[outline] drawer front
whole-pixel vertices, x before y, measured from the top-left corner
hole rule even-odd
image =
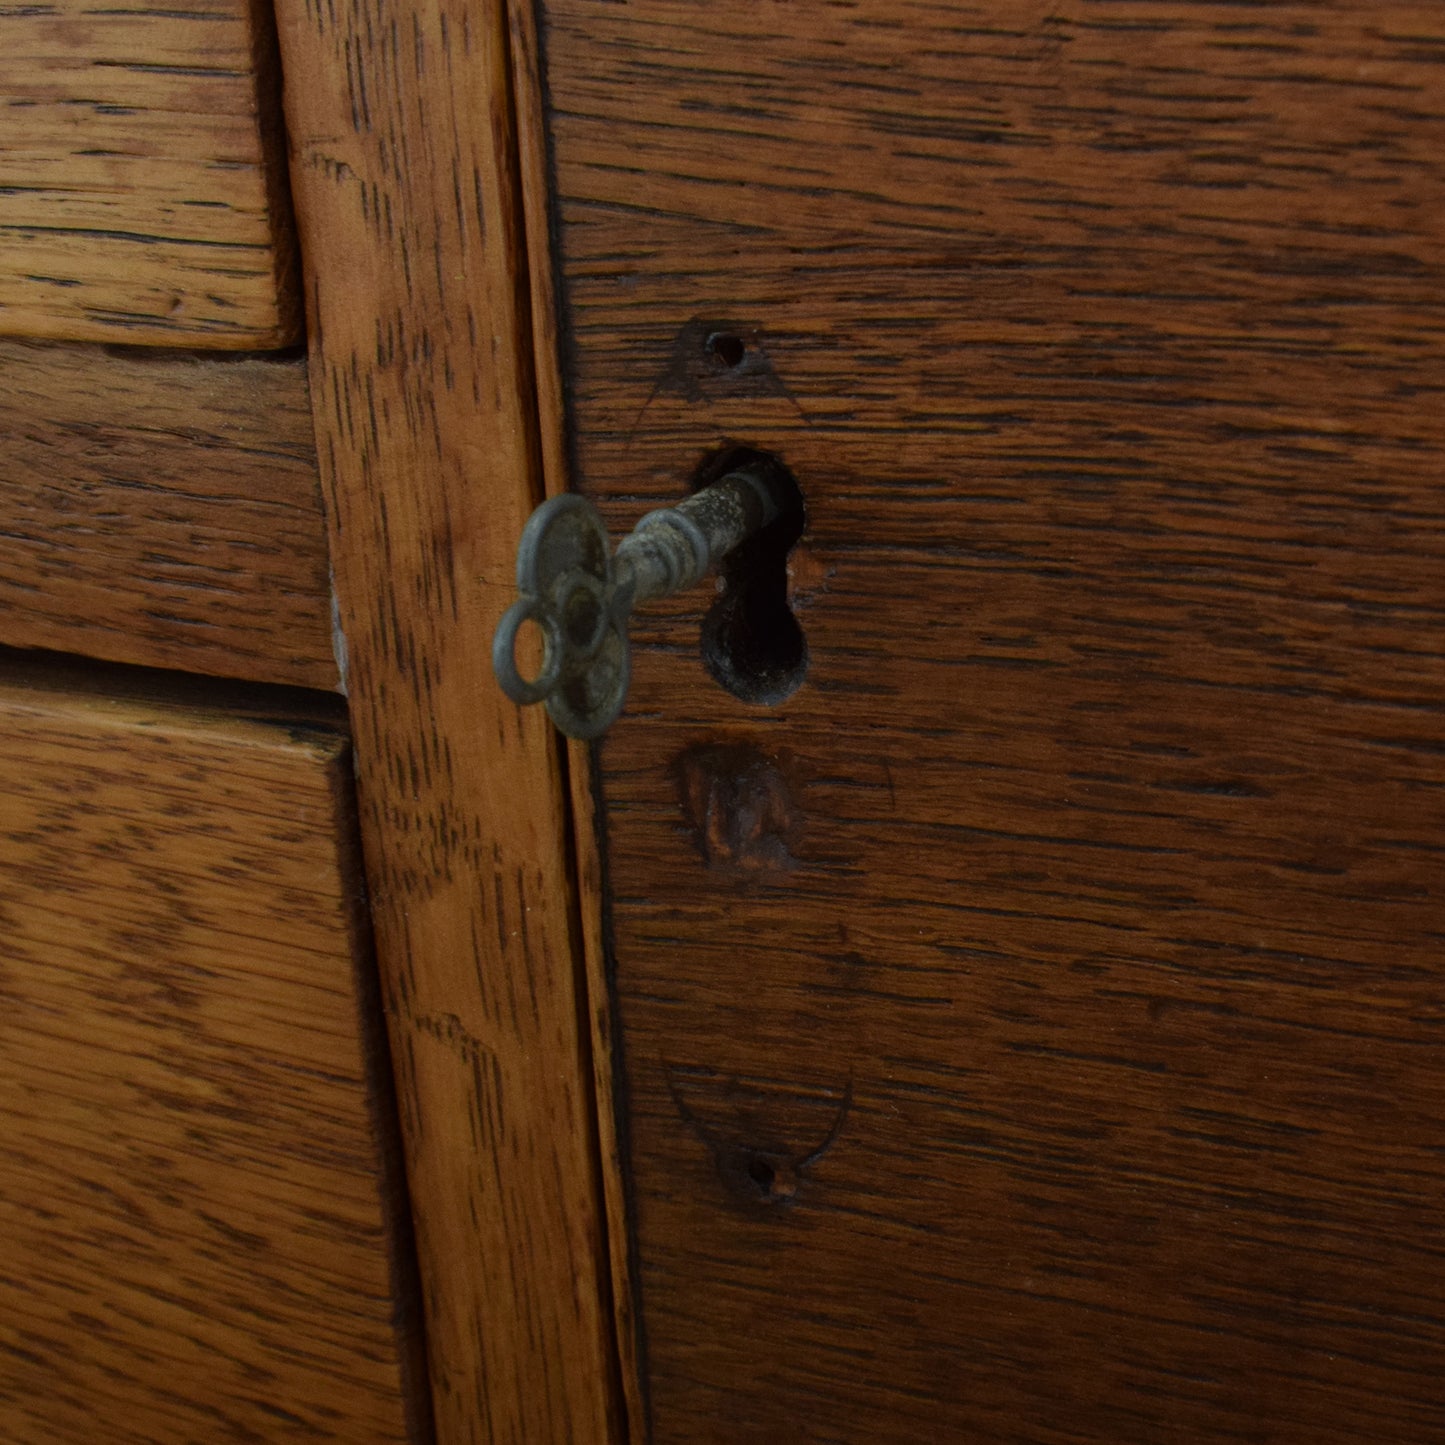
[[[62,0],[50,5],[12,8],[0,20],[0,91],[6,102],[0,141],[0,335],[232,348],[261,348],[291,344],[300,334],[300,313],[269,7],[244,0],[199,0],[180,8],[155,0],[109,8]]]
[[[263,723],[151,700],[117,701],[9,678],[0,681],[0,1169],[0,1436],[19,1445],[106,1441],[410,1440],[421,1427],[411,1257],[392,1149],[394,1122],[354,863],[347,743],[335,730],[294,720]]]
[[[341,682],[334,652],[328,558],[305,366],[301,359],[214,359],[145,350],[0,341],[0,644],[71,652],[111,661],[334,690]]]

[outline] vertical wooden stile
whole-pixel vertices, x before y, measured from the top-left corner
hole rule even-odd
[[[399,11],[356,0],[333,7],[283,0],[278,15],[310,336],[313,400],[342,630],[346,636],[364,839],[416,1223],[438,1436],[442,1442],[609,1442],[620,1428],[604,1198],[563,757],[545,717],[513,708],[490,677],[489,636],[510,595],[516,539],[543,486],[508,20],[503,1],[425,0]]]
[[[593,745],[573,740],[567,744],[567,771],[573,822],[579,934],[586,976],[592,1060],[617,1345],[626,1439],[638,1445],[647,1438],[649,1415],[646,1403],[639,1322],[636,1316],[623,1142],[619,1128],[625,1083],[613,1011],[605,934],[603,835]],[[510,0],[510,32],[522,202],[526,236],[539,445],[545,493],[551,497],[572,488],[553,239],[550,169],[545,120],[545,80],[535,0]]]

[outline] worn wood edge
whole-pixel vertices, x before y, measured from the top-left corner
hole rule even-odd
[[[603,813],[591,744],[568,741],[564,757],[571,814],[577,926],[581,947],[604,1202],[625,1439],[641,1445],[651,1434],[643,1358],[642,1315],[636,1304],[636,1281],[621,1109],[625,1090],[607,948],[606,880],[602,840]],[[508,0],[515,118],[527,257],[534,379],[543,488],[548,498],[571,490],[566,398],[558,320],[557,260],[551,201],[552,169],[546,122],[546,87],[536,0]]]
[[[593,745],[573,740],[567,746],[567,784],[573,824],[573,849],[577,880],[577,918],[586,975],[586,992],[598,1134],[623,1414],[623,1437],[634,1445],[644,1445],[651,1437],[651,1418],[646,1385],[643,1317],[638,1302],[632,1203],[626,1164],[625,1116],[626,1076],[620,1034],[615,1025],[615,993],[608,941],[607,880],[603,848],[604,807]]]
[[[554,733],[563,778],[573,885],[572,914],[580,961],[578,989],[591,1074],[616,1355],[618,1440],[644,1445],[651,1435],[641,1344],[641,1312],[636,1308],[631,1209],[621,1128],[624,1091],[609,961],[602,800],[593,744],[568,739]],[[507,10],[511,95],[524,249],[537,453],[542,496],[549,498],[572,490],[565,383],[558,320],[557,263],[551,202],[552,172],[546,125],[546,87],[536,0],[502,0]]]
[[[394,1065],[386,1020],[380,964],[365,881],[366,877],[355,776],[355,757],[349,730],[328,771],[334,817],[338,820],[335,843],[339,875],[355,882],[346,901],[346,924],[353,967],[353,987],[365,1082],[365,1101],[380,1179],[379,1202],[386,1233],[387,1266],[393,1298],[399,1303],[392,1320],[403,1399],[403,1418],[412,1445],[428,1445],[436,1440],[434,1404],[429,1382],[425,1311]]]
[[[297,227],[289,175],[289,148],[284,119],[284,87],[275,7],[271,0],[250,0],[248,11],[257,124],[272,241],[271,251],[277,320],[274,335],[264,343],[267,350],[305,344],[305,312],[301,290],[302,278]]]
[[[547,497],[571,489],[567,433],[567,412],[562,368],[552,204],[552,167],[546,121],[546,92],[536,0],[504,0],[508,11],[513,103],[526,256],[534,383],[543,486]]]
[[[450,962],[422,959],[430,975],[419,980],[406,953],[418,936],[405,908],[388,910],[383,902],[407,866],[406,844],[400,833],[388,838],[389,825],[417,811],[408,780],[393,774],[380,715],[385,710],[377,690],[395,684],[404,693],[416,687],[418,675],[426,679],[422,692],[437,693],[444,670],[442,654],[456,655],[434,632],[429,657],[424,649],[428,640],[392,613],[372,618],[385,636],[366,637],[368,611],[376,601],[366,590],[364,554],[372,540],[389,549],[386,497],[366,496],[372,452],[348,454],[355,440],[342,392],[348,357],[343,317],[327,311],[321,291],[329,283],[338,285],[337,276],[362,273],[388,292],[403,291],[397,312],[422,333],[435,321],[429,305],[444,300],[445,283],[439,267],[418,295],[408,274],[404,287],[387,286],[402,279],[404,264],[391,246],[371,256],[355,254],[339,271],[322,259],[333,197],[308,171],[321,171],[337,188],[372,184],[352,138],[328,125],[309,132],[302,122],[303,106],[290,89],[292,80],[310,65],[329,66],[340,77],[339,57],[322,53],[328,30],[344,32],[357,11],[339,17],[284,2],[278,14],[284,65],[288,76],[287,109],[313,368],[313,398],[343,625],[363,635],[351,637],[351,656],[361,654],[360,672],[353,672],[353,718],[358,724],[359,781],[363,803],[362,846],[380,903],[375,918],[408,1162],[424,1167],[411,1175],[419,1261],[426,1295],[431,1375],[438,1441],[617,1440],[620,1414],[616,1335],[610,1309],[597,1111],[593,1097],[586,993],[581,968],[564,756],[545,719],[522,715],[492,690],[490,669],[485,663],[486,701],[479,717],[469,709],[470,725],[457,750],[480,748],[494,756],[483,772],[498,773],[499,759],[529,779],[524,791],[533,831],[552,837],[545,859],[528,850],[526,836],[493,840],[500,872],[505,865],[545,885],[548,874],[565,880],[540,911],[541,963],[546,968],[547,935],[563,931],[570,968],[565,974],[516,981],[576,1030],[574,1060],[534,1048],[535,1060],[527,1063],[538,1094],[581,1103],[579,1134],[587,1161],[588,1189],[579,1194],[575,1180],[549,1174],[545,1181],[509,1178],[525,1206],[530,1186],[545,1185],[550,1198],[537,1200],[528,1223],[531,1246],[539,1229],[550,1242],[558,1261],[570,1256],[570,1303],[577,1313],[566,1321],[569,1298],[543,1298],[540,1317],[529,1311],[497,1320],[495,1300],[483,1293],[488,1280],[511,1280],[514,1294],[535,1302],[540,1276],[525,1250],[497,1250],[495,1237],[482,1237],[474,1195],[439,1201],[429,1190],[448,1181],[462,1165],[438,1157],[445,1150],[447,1111],[487,1120],[498,1108],[484,1093],[480,1071],[474,1067],[469,1086],[436,1088],[435,1070],[421,1086],[435,1090],[429,1098],[417,1092],[423,1066],[440,1044],[466,1060],[485,1043],[467,1031],[478,1001],[436,995]],[[453,142],[465,146],[468,136],[484,143],[491,151],[487,165],[500,163],[504,240],[491,241],[473,268],[471,294],[490,290],[495,300],[505,289],[494,274],[504,268],[511,273],[511,296],[499,309],[516,308],[512,317],[491,317],[497,342],[491,360],[498,372],[488,397],[475,396],[503,444],[494,447],[494,465],[505,471],[512,452],[521,452],[523,463],[512,472],[513,495],[489,498],[492,536],[505,539],[487,543],[497,551],[512,547],[526,514],[542,492],[506,0],[491,0],[479,18],[473,15],[467,45],[474,60],[473,73],[489,80],[492,100],[484,119],[477,119],[474,93],[461,96],[445,80],[427,88],[428,104],[413,109],[399,127],[404,133],[416,124],[428,149],[427,136],[449,128]],[[484,937],[495,929],[507,929],[503,899],[497,899],[500,915],[493,920],[475,886],[466,897],[448,899],[439,911],[431,895],[419,912],[429,916],[421,926],[470,937],[495,991],[506,957],[485,959]],[[445,417],[427,419],[435,429],[425,437],[425,447],[441,442],[436,454],[430,452],[401,493],[428,490],[424,511],[444,510],[455,498],[447,492],[447,472],[464,456],[476,456],[476,438],[452,436],[449,457]],[[486,1341],[509,1333],[534,1350],[543,1325],[556,1324],[569,1341],[545,1363],[545,1368],[522,1380],[488,1377],[489,1363],[497,1352]],[[386,206],[387,239],[391,240],[391,203],[439,212],[424,175],[397,177],[384,162],[373,200]],[[367,142],[385,128],[356,113],[357,87],[367,84],[362,40],[348,39],[345,85],[349,89],[355,136]],[[446,1221],[433,1238],[430,1224],[458,1203],[472,1206],[472,1230],[461,1241],[468,1249],[460,1257],[445,1246]],[[412,40],[418,49],[434,37],[439,23],[442,50],[446,48],[447,14],[443,3],[431,3],[413,14]],[[371,440],[378,455],[390,449],[404,459],[417,438],[407,432],[416,419],[384,424]],[[453,741],[443,716],[439,736],[393,738],[405,748],[424,749],[436,744],[449,760]],[[306,101],[304,115],[328,120],[325,98]],[[478,659],[486,643],[468,634],[465,655]],[[423,1118],[433,1115],[432,1142],[421,1141]],[[427,1014],[428,1005],[455,1005],[456,1012]],[[472,239],[459,206],[455,218],[464,238]],[[571,1403],[546,1405],[548,1393],[566,1395]],[[378,295],[378,315],[388,311],[392,296]],[[479,202],[481,185],[499,176],[475,173]],[[466,535],[470,515],[450,519]],[[578,1238],[592,1236],[585,1256],[577,1252]],[[540,1431],[528,1425],[537,1416],[552,1422]],[[506,797],[493,798],[503,818],[509,807]],[[378,379],[384,384],[386,363],[378,353]],[[454,703],[465,689],[454,684],[448,690]],[[451,182],[447,182],[445,213],[451,212]],[[325,364],[334,354],[336,374],[327,375]],[[562,1418],[587,1417],[568,1429]],[[391,56],[377,58],[378,67],[390,67]],[[500,581],[482,581],[500,595]],[[444,1331],[432,1328],[434,1319],[446,1322]],[[457,1369],[449,1375],[446,1349]],[[361,475],[347,479],[347,463]],[[377,539],[365,535],[368,528],[379,530]],[[444,234],[451,217],[436,226]],[[472,1350],[463,1360],[458,1347]]]
[[[314,451],[306,362],[299,352],[279,354],[0,338],[0,376],[7,388],[0,402],[0,565],[0,645],[69,652],[112,662],[289,686],[339,689],[321,490]]]
[[[292,741],[314,737],[329,753],[350,747],[347,705],[340,695],[304,688],[209,677],[105,661],[92,661],[67,654],[0,645],[0,685],[16,696],[29,695],[87,709],[92,717],[98,708],[126,717],[142,718],[162,711],[170,715],[187,715],[199,728],[234,731],[236,736],[262,740],[282,729]]]

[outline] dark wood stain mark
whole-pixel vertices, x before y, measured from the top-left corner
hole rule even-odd
[[[793,851],[804,822],[779,763],[748,741],[710,741],[687,748],[673,763],[680,804],[701,858],[711,867],[748,872],[784,870],[795,865]]]

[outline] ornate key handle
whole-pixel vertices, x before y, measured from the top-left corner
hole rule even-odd
[[[493,642],[493,667],[504,692],[519,705],[545,701],[551,719],[566,735],[585,740],[599,736],[621,712],[630,678],[628,623],[636,605],[697,585],[713,564],[777,517],[783,504],[773,483],[755,471],[741,468],[673,507],[647,513],[612,555],[603,520],[590,502],[572,493],[545,501],[530,517],[521,538],[517,564],[518,599],[500,620]],[[515,661],[516,636],[528,620],[540,626],[544,648],[541,668],[532,680],[523,679]]]

